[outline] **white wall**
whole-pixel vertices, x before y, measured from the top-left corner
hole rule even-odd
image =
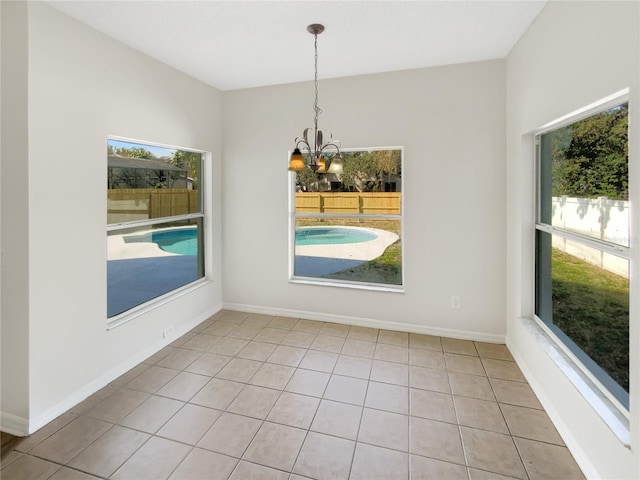
[[[28,397],[29,393],[28,346],[28,221],[28,162],[27,103],[27,5],[21,2],[0,2],[2,47],[1,54],[1,132],[2,142],[0,154],[1,160],[1,188],[2,248],[1,281],[2,285],[0,301],[1,334],[1,387],[2,425],[8,425],[10,429],[22,429],[29,414]]]
[[[29,272],[28,326],[29,330],[29,430],[33,430],[67,409],[171,339],[162,340],[162,330],[170,325],[178,335],[221,307],[220,259],[221,189],[221,94],[216,90],[118,43],[42,4],[29,2],[28,7],[28,135],[28,235],[20,245],[3,245],[5,256],[28,254]],[[213,234],[208,267],[213,266],[211,281],[200,288],[111,330],[106,330],[106,141],[108,134],[213,152],[206,176],[209,235]],[[24,407],[5,406],[12,409],[6,413],[24,414]],[[3,377],[3,390],[12,388]],[[25,321],[25,317],[9,321]]]
[[[320,128],[332,130],[345,147],[404,146],[404,220],[405,294],[400,294],[288,283],[288,150],[292,148],[294,138],[313,122],[313,86],[311,82],[228,92],[224,92],[224,171],[223,296],[226,307],[373,324],[383,327],[449,334],[453,336],[500,341],[505,335],[504,310],[505,229],[504,180],[505,79],[503,60],[320,81]],[[461,297],[462,309],[453,311],[449,306],[452,294]],[[320,58],[320,72],[324,63],[332,60]]]
[[[507,342],[542,402],[587,476],[619,479],[640,477],[639,434],[640,417],[638,381],[631,381],[631,449],[626,448],[578,392],[544,350],[540,336],[526,319],[533,316],[533,153],[531,132],[545,124],[625,88],[630,87],[630,125],[640,125],[639,73],[640,69],[640,4],[636,2],[549,2],[507,58],[507,305]],[[632,266],[631,281],[631,379],[640,378],[638,353],[640,349],[638,281],[637,267]],[[630,128],[630,178],[639,178],[640,168],[638,128]],[[632,209],[631,226],[640,225],[640,218],[638,209]],[[640,191],[631,189],[630,205],[640,202]],[[638,230],[632,227],[631,244],[638,248]]]

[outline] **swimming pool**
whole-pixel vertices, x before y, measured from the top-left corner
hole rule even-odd
[[[367,230],[361,230],[344,227],[302,227],[296,229],[295,236],[295,246],[312,245],[325,245],[346,244],[366,242],[377,238],[376,234]]]
[[[375,240],[380,236],[370,229],[363,229],[335,226],[328,227],[301,227],[296,229],[295,236],[295,247],[310,246],[321,246],[355,244]],[[158,230],[142,235],[125,237],[125,242],[129,243],[150,242],[154,243],[162,250],[169,253],[180,255],[197,255],[198,249],[197,229],[193,227],[187,228],[175,228]]]
[[[182,255],[197,255],[198,246],[197,243],[197,228],[182,228],[180,229],[165,230],[153,232],[151,236],[151,241],[157,244],[159,248],[170,253]]]

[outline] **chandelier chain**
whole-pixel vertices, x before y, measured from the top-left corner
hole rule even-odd
[[[318,122],[318,117],[322,112],[318,105],[318,61],[317,34],[314,34],[314,53],[315,51],[314,60],[314,64],[315,74],[314,81],[315,93],[314,110],[315,114],[314,121],[315,132],[317,136]]]

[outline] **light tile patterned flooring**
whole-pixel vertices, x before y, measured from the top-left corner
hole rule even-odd
[[[77,480],[95,478],[144,480],[155,479],[342,479],[363,480],[386,479],[578,479],[584,477],[505,346],[359,327],[223,310],[32,435],[20,440],[3,456],[0,474],[2,480],[25,479]]]

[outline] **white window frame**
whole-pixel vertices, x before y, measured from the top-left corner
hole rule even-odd
[[[404,147],[398,146],[390,146],[386,147],[364,147],[341,149],[342,153],[349,152],[388,150],[401,150],[401,170],[402,174],[400,180],[401,204],[400,215],[348,214],[326,213],[295,213],[295,200],[296,176],[295,172],[288,171],[289,191],[289,228],[288,235],[289,253],[288,274],[290,283],[316,285],[347,288],[400,293],[405,293],[405,265],[404,214],[405,210],[404,197]],[[402,257],[401,264],[401,285],[386,284],[311,277],[296,276],[294,272],[295,262],[295,241],[296,217],[313,218],[375,219],[387,219],[400,220],[400,245]],[[289,150],[287,158],[287,164],[291,154]]]
[[[107,330],[112,329],[146,313],[170,302],[175,299],[199,288],[210,281],[209,259],[211,254],[210,250],[207,246],[208,230],[208,223],[205,198],[207,198],[206,191],[211,186],[205,181],[208,170],[208,161],[211,153],[202,150],[165,144],[110,135],[107,139],[107,144],[111,140],[140,145],[145,145],[201,154],[198,196],[200,208],[200,212],[143,220],[106,224],[106,236],[110,232],[140,227],[151,227],[158,224],[188,220],[201,219],[201,224],[203,252],[203,276],[194,281],[135,306],[119,314],[107,318]],[[107,261],[107,253],[105,247],[105,265]]]
[[[636,259],[638,255],[637,248],[631,240],[628,247],[554,227],[540,221],[541,208],[540,187],[540,136],[563,127],[595,115],[618,105],[629,102],[629,89],[624,89],[542,126],[533,132],[534,150],[534,242],[534,260],[533,305],[537,302],[536,284],[537,268],[535,264],[537,256],[536,250],[537,241],[535,237],[539,231],[580,243],[586,246],[623,258],[629,262],[629,296],[637,286],[637,282],[631,272],[635,271]],[[576,386],[603,417],[608,418],[607,422],[624,442],[628,445],[628,424],[631,413],[596,376],[541,318],[536,315],[534,310],[534,319],[537,324],[548,336],[559,350],[570,360],[572,367],[578,370],[596,392],[587,392],[583,386]],[[632,212],[631,195],[629,195],[630,208],[629,239],[635,238]],[[612,415],[602,411],[603,399],[605,404],[613,407]],[[630,307],[629,318],[630,325],[634,318],[634,313]],[[629,190],[635,188],[629,175]],[[622,430],[614,425],[622,425]]]

